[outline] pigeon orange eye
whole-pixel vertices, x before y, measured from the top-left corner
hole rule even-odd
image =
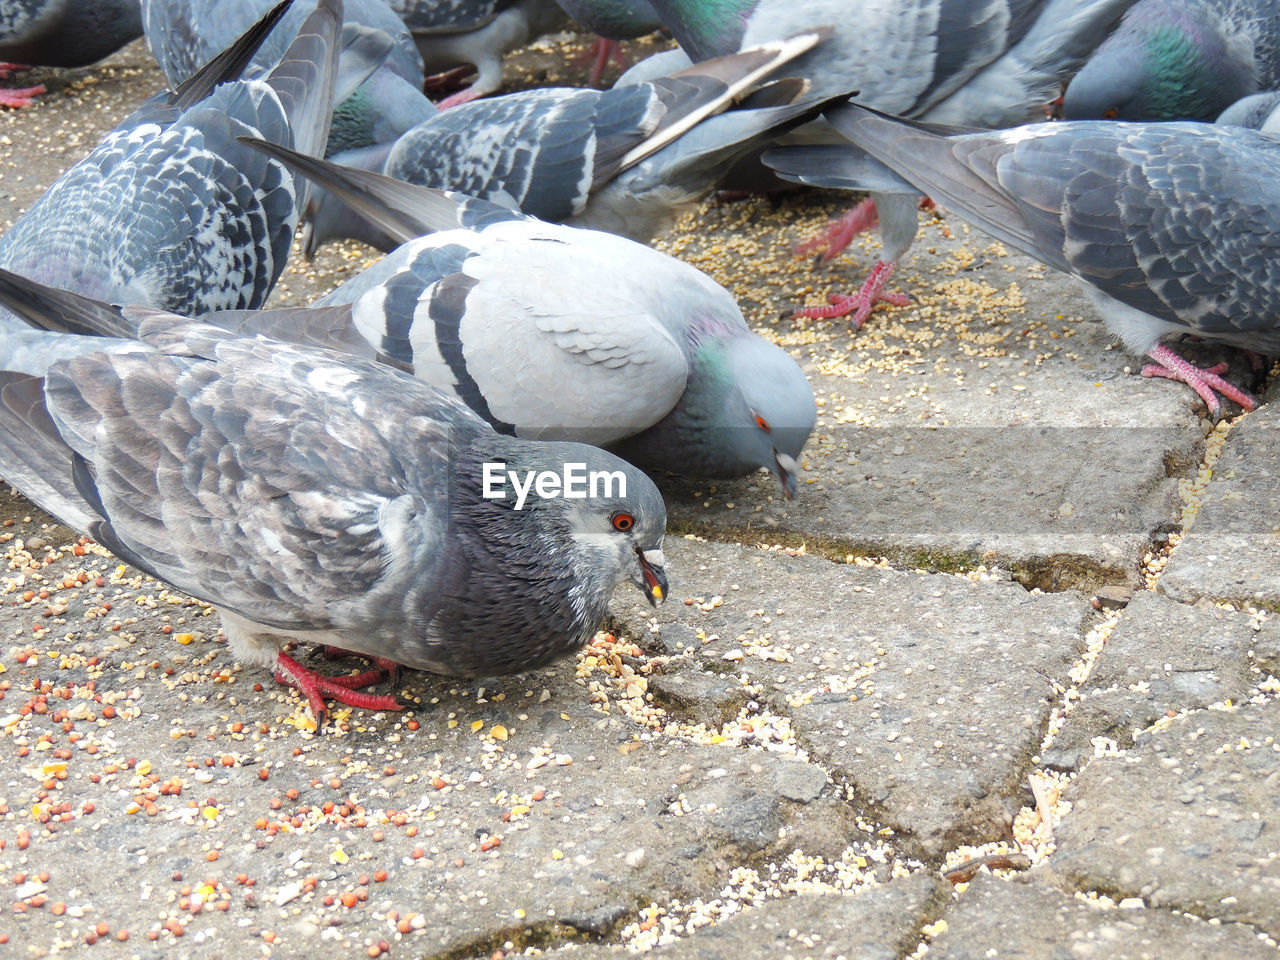
[[[612,524],[615,530],[622,532],[630,531],[634,526],[635,522],[634,517],[626,513],[617,513],[612,516]]]
[[[762,417],[756,414],[755,419],[756,425],[765,432],[770,432],[770,424]]]
[[[1114,108],[1109,108],[1103,112],[1102,117],[1109,120],[1118,116],[1118,109],[1113,107]]]

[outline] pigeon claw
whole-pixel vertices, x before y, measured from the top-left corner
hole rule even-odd
[[[878,225],[878,212],[874,201],[869,196],[857,204],[839,218],[833,221],[818,235],[797,245],[794,252],[797,257],[804,256],[821,249],[820,262],[827,262],[833,259],[846,248],[855,236]]]
[[[387,671],[381,668],[355,675],[327,677],[314,670],[303,666],[283,651],[277,655],[275,678],[278,682],[296,688],[306,697],[318,724],[322,724],[327,714],[326,698],[366,710],[400,710],[403,706],[392,696],[367,694],[358,692],[357,688],[371,685],[387,678]]]
[[[1145,365],[1140,372],[1143,377],[1159,377],[1178,381],[1187,384],[1199,395],[1206,405],[1210,418],[1216,423],[1222,416],[1221,404],[1219,395],[1235,402],[1246,412],[1256,409],[1258,402],[1252,394],[1228,382],[1221,375],[1229,368],[1225,361],[1208,368],[1198,367],[1181,356],[1171,348],[1162,344],[1158,344],[1146,352],[1157,363]]]
[[[860,290],[853,295],[831,294],[828,298],[828,306],[801,308],[794,311],[793,318],[822,319],[831,319],[850,315],[850,325],[853,332],[859,331],[868,319],[876,303],[883,302],[896,306],[909,306],[913,301],[909,295],[883,291],[884,286],[897,265],[896,261],[877,261]]]
[[[35,98],[48,92],[46,88],[42,83],[32,87],[16,89],[0,89],[0,105],[12,108],[19,108],[31,105]]]
[[[475,86],[470,86],[447,97],[437,102],[436,106],[439,111],[443,111],[472,101],[481,97],[482,93],[477,90]]]

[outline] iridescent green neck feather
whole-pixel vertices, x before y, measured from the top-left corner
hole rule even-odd
[[[692,59],[701,60],[736,52],[741,44],[747,20],[758,4],[760,0],[651,0],[654,9]]]

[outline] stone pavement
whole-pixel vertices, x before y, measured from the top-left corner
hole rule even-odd
[[[295,694],[231,660],[210,609],[142,578],[6,491],[0,501],[7,566],[0,591],[0,890],[6,900],[0,933],[13,957],[489,957],[526,951],[587,958],[649,948],[655,957],[1244,958],[1280,956],[1280,596],[1275,402],[1214,430],[1184,386],[1141,378],[1070,284],[946,218],[928,221],[893,284],[918,296],[912,308],[880,310],[856,337],[839,322],[794,325],[783,312],[857,280],[876,255],[870,239],[827,267],[792,261],[788,249],[842,203],[829,195],[706,207],[666,244],[731,286],[753,323],[788,347],[811,374],[821,413],[798,500],[784,503],[769,476],[713,485],[661,478],[670,508],[670,602],[653,612],[635,592],[619,591],[610,627],[579,658],[533,674],[467,682],[406,672],[393,687],[408,709],[380,715],[342,709],[318,732]],[[161,80],[137,44],[35,107],[0,117],[0,219],[7,223]],[[338,248],[288,274],[279,301],[305,302],[367,259],[367,251]],[[1227,357],[1247,379],[1241,359],[1200,344],[1200,358]]]

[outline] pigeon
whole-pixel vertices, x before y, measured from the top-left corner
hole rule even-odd
[[[1271,119],[1280,103],[1280,91],[1269,91],[1249,95],[1241,98],[1222,111],[1214,122],[1220,125],[1232,125],[1243,126],[1270,133],[1280,132],[1280,115],[1276,115],[1276,120],[1273,124]]]
[[[141,0],[148,45],[171,85],[180,84],[275,5],[269,0]],[[407,81],[421,83],[423,68],[411,35],[400,19],[384,0],[347,0],[344,4],[344,39],[353,39],[362,31],[380,31],[392,41],[385,60],[386,67]],[[290,38],[296,34],[303,20],[316,6],[315,0],[297,0],[282,20],[280,28],[264,41],[244,74],[247,79],[268,72],[282,56]]]
[[[592,86],[598,85],[610,58],[616,59],[622,67],[626,66],[619,41],[647,35],[659,29],[663,25],[648,0],[557,0],[560,6],[579,24],[598,36],[592,55],[593,63],[589,80]]]
[[[423,63],[408,29],[384,0],[345,0],[343,42],[335,85],[337,106],[325,155],[390,142],[436,110],[433,103],[422,93]],[[274,5],[270,0],[143,0],[147,41],[169,82],[178,85]],[[305,15],[315,7],[315,0],[297,0],[279,28],[264,43],[243,75],[249,79],[265,73],[277,62]]]
[[[144,305],[186,314],[261,306],[282,270],[290,249],[298,216],[295,180],[285,167],[236,141],[238,135],[251,134],[316,153],[324,144],[331,105],[341,0],[322,0],[305,20],[279,65],[262,80],[234,81],[257,45],[288,6],[282,3],[229,49],[179,87],[145,103],[93,151],[63,174],[0,240],[0,266],[44,283],[112,302]],[[0,312],[0,328],[18,323]]]
[[[1113,34],[1102,43],[1067,86],[1063,101],[1063,115],[1068,119],[1113,119],[1139,121],[1184,120],[1213,121],[1224,109],[1243,96],[1280,87],[1280,6],[1270,0],[1141,0],[1130,8]]]
[[[828,182],[835,186],[843,179],[900,178],[900,193],[912,188],[937,198],[956,214],[1015,249],[1078,278],[1112,333],[1132,352],[1155,360],[1142,374],[1181,380],[1195,390],[1216,420],[1222,411],[1217,393],[1253,410],[1255,399],[1220,376],[1226,365],[1203,370],[1160,341],[1169,335],[1188,334],[1261,353],[1280,353],[1280,195],[1275,186],[1276,139],[1243,127],[1184,122],[1071,121],[1030,125],[1007,131],[961,132],[892,117],[852,103],[827,110],[826,116],[850,142],[843,155],[827,154]],[[815,159],[809,178],[818,181]]]
[[[299,664],[283,647],[289,641],[329,644],[379,662],[450,675],[493,675],[528,670],[574,652],[599,628],[615,586],[630,580],[656,604],[668,590],[662,551],[666,509],[654,483],[636,468],[599,448],[573,443],[542,443],[501,436],[455,399],[393,367],[322,349],[241,336],[162,311],[127,311],[138,323],[138,340],[51,361],[41,375],[0,373],[0,470],[7,477],[39,475],[38,504],[137,568],[215,606],[237,660],[274,667],[277,679],[301,689],[319,719],[327,697],[367,709],[397,709],[396,700],[355,691],[381,674],[327,678]],[[40,298],[41,288],[5,271],[0,281],[11,307]]]
[[[471,85],[439,102],[439,109],[444,110],[490,94],[499,89],[503,80],[503,54],[568,24],[568,17],[554,0],[388,0],[413,34],[428,74],[457,73],[459,67],[475,67],[476,78]]]
[[[800,454],[817,418],[813,391],[790,354],[751,332],[730,294],[695,268],[645,246],[612,235],[546,223],[486,201],[424,188],[301,155],[265,141],[250,141],[344,196],[356,212],[377,219],[386,232],[405,241],[401,247],[310,307],[214,312],[199,318],[241,335],[258,334],[387,363],[452,393],[499,431],[529,439],[581,441],[608,447],[637,466],[706,478],[740,477],[765,467],[776,475],[788,500],[796,493]],[[66,333],[129,338],[137,334],[113,312],[75,317],[68,308],[33,322]],[[607,298],[586,292],[607,289]]]
[[[692,66],[672,76],[620,89],[602,91],[561,88],[534,89],[468,104],[434,115],[401,137],[385,153],[343,154],[332,159],[352,165],[369,166],[397,179],[511,204],[541,219],[606,230],[644,242],[667,230],[682,212],[709,194],[732,161],[781,130],[818,115],[824,102],[808,97],[806,82],[786,79],[756,90],[731,109],[726,109],[763,79],[820,42],[827,31],[816,30]],[[370,233],[329,197],[319,195],[308,215],[307,255],[326,240],[350,235],[389,251],[393,241]]]
[[[108,56],[142,34],[139,0],[0,0],[0,59],[13,62],[0,63],[0,76],[6,78],[33,65],[57,67],[78,67],[90,65]],[[42,84],[31,88],[0,90],[0,105],[16,108],[29,104],[34,97],[47,92]]]
[[[898,4],[864,0],[815,0],[801,4],[790,0],[651,0],[653,8],[694,60],[724,54],[743,45],[773,39],[820,22],[835,25],[834,38],[794,64],[797,74],[811,79],[817,97],[834,95],[844,88],[859,88],[859,102],[899,115],[967,126],[1004,127],[1039,119],[1064,82],[1104,37],[1134,0],[907,0]],[[861,289],[852,296],[832,294],[830,306],[797,310],[797,317],[831,318],[851,314],[851,328],[859,329],[877,302],[907,303],[905,296],[885,293],[885,285],[916,232],[916,207],[873,191],[871,201],[854,208],[819,237],[797,248],[800,254],[824,247],[826,260],[838,254],[858,232],[880,221],[886,247]],[[810,139],[819,146],[831,143],[830,131],[818,129]]]

